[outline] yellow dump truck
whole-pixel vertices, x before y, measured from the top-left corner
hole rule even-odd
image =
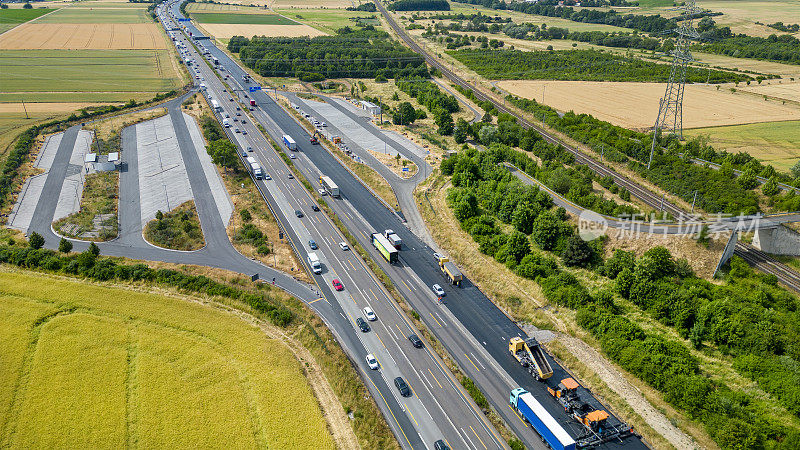
[[[539,381],[547,379],[553,375],[553,370],[546,358],[543,350],[538,342],[535,338],[529,338],[525,340],[516,336],[509,339],[509,351],[520,364],[532,375]]]
[[[451,284],[455,285],[460,286],[463,278],[462,274],[454,263],[452,262],[446,257],[440,254],[436,253],[435,256],[439,265],[441,271]]]

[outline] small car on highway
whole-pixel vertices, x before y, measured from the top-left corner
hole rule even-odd
[[[377,359],[371,354],[367,354],[369,355],[366,355],[366,361],[367,363],[369,368],[373,370],[377,370],[379,367]]]
[[[248,152],[252,152],[253,150],[254,149],[250,146],[248,146],[247,149]]]
[[[401,396],[406,397],[410,396],[411,392],[409,387],[403,379],[402,377],[397,377],[394,379],[394,383],[399,392],[400,392]]]
[[[348,251],[349,249],[349,247],[347,243],[343,241],[338,243],[342,251]]]
[[[247,158],[247,152],[243,150],[242,152],[241,150],[241,155],[243,158]]]
[[[434,444],[434,450],[451,450],[443,440],[437,440]]]
[[[296,155],[294,154],[290,154],[290,159],[294,159],[292,160],[296,159]]]
[[[308,244],[311,249],[313,250],[317,250],[318,248],[318,246],[314,240],[312,239],[313,240],[309,240]]]
[[[363,319],[363,318],[359,317],[356,319],[356,323],[361,331],[364,332],[369,332],[370,330],[369,324]]]
[[[408,338],[412,345],[417,348],[421,348],[423,347],[423,343],[419,337],[415,334],[411,334]]]
[[[312,207],[312,210],[316,212],[320,211],[319,207],[315,204],[312,204],[311,209]]]
[[[364,314],[368,321],[376,321],[377,317],[373,310],[369,307],[364,307],[363,310]]]
[[[295,214],[298,218],[302,218],[303,216],[303,215],[302,211],[298,210],[295,210]]]
[[[328,194],[327,193],[324,189],[318,189],[318,192],[320,196],[324,196]]]
[[[290,173],[292,172],[288,173],[288,178],[290,179],[294,179],[294,177],[292,173]]]
[[[433,286],[432,284],[432,289],[437,296],[439,297],[443,297],[446,295],[445,292],[442,287],[438,284],[434,284]]]
[[[333,279],[332,282],[332,286],[338,291],[343,291],[344,289],[344,288],[341,282],[337,279]]]
[[[235,133],[241,133],[241,131],[237,126],[235,129]]]

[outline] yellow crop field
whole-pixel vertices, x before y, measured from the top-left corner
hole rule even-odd
[[[326,33],[307,25],[281,25],[259,24],[221,24],[203,23],[201,27],[214,37],[221,39],[225,39],[237,35],[248,37],[256,36],[277,37],[297,37],[306,36],[313,37],[326,35]]]
[[[664,95],[665,84],[659,83],[565,81],[510,80],[495,83],[501,88],[515,95],[534,99],[559,110],[590,114],[598,118],[620,126],[635,129],[644,129],[652,126],[658,112],[659,99]],[[721,87],[718,91],[714,85],[686,85],[683,106],[683,128],[693,128],[800,119],[800,108],[796,105],[775,100],[765,101],[762,97],[746,93],[729,91],[733,86]]]
[[[167,43],[160,30],[159,26],[154,23],[137,24],[117,23],[80,24],[72,23],[67,24],[39,23],[25,23],[1,35],[0,36],[0,49],[8,50],[27,49],[162,49],[168,48]]]
[[[192,299],[100,286],[47,275],[1,270],[0,281],[0,448],[229,447],[233,442],[237,448],[334,448],[333,440],[300,364],[281,340],[269,338],[260,328],[225,310]]]

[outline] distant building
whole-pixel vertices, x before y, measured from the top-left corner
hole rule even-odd
[[[374,115],[378,115],[381,114],[381,107],[370,102],[366,101],[360,101],[360,105],[361,109],[363,109],[367,111],[374,116]]]

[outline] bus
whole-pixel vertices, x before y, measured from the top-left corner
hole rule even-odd
[[[379,252],[389,263],[393,263],[397,262],[398,258],[398,252],[394,246],[380,233],[373,233],[371,236],[372,240],[372,244]]]
[[[213,64],[216,66],[220,65],[219,64],[219,62],[218,58],[214,57],[212,57]]]
[[[319,181],[321,185],[330,196],[339,198],[340,194],[338,186],[327,176],[320,176]]]

